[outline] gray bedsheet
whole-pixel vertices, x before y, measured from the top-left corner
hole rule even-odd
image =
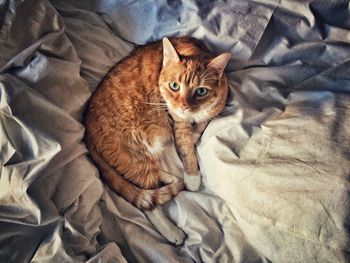
[[[0,262],[271,262],[349,262],[350,197],[349,193],[350,159],[350,15],[349,1],[232,1],[128,1],[93,0],[89,1],[33,1],[6,0],[0,2],[0,224]],[[82,124],[83,111],[91,93],[111,67],[130,52],[136,44],[142,44],[168,36],[190,35],[202,39],[213,52],[229,51],[234,56],[227,69],[230,91],[227,106],[221,116],[210,123],[198,144],[198,153],[203,180],[201,192],[192,193],[185,191],[164,207],[164,211],[187,235],[185,245],[173,247],[158,233],[142,213],[113,192],[101,182],[96,168],[89,159],[83,142],[84,128]],[[182,167],[173,147],[169,146],[163,165],[174,174],[181,175]]]

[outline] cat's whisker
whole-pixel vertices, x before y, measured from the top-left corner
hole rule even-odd
[[[165,105],[155,105],[150,109],[166,109],[169,108]]]
[[[142,103],[150,105],[166,105],[166,103],[164,103],[158,102],[160,103],[152,102],[140,102]]]
[[[218,78],[204,78],[203,81],[209,81],[214,80],[218,80]]]
[[[153,107],[152,110],[161,110],[168,109],[168,107],[164,106],[160,106],[162,107]]]
[[[213,71],[209,71],[209,68],[208,68],[203,72],[203,76],[204,75],[208,73],[211,73]]]
[[[201,79],[203,79],[216,78],[210,75],[205,75],[207,76],[202,76]]]
[[[150,112],[159,111],[165,111],[169,109],[167,108],[153,108],[155,109],[151,109]]]
[[[159,106],[155,106],[152,108],[161,109],[166,108],[164,109],[169,108],[165,105],[157,105]]]
[[[203,78],[203,79],[213,74],[215,74],[211,71],[207,71],[209,72],[205,71],[202,75],[201,78]]]
[[[206,80],[219,79],[215,77],[211,78],[205,77],[207,78],[202,78]]]

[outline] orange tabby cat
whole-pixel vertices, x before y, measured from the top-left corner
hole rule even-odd
[[[201,132],[206,126],[209,120],[216,116],[223,108],[226,101],[228,89],[224,69],[230,58],[230,54],[225,53],[216,57],[210,55],[198,40],[186,37],[163,39],[163,43],[159,41],[138,48],[116,65],[105,78],[92,96],[88,109],[85,123],[86,129],[86,143],[92,157],[113,189],[128,201],[143,210],[151,209],[170,200],[186,186],[187,190],[195,191],[199,189],[200,183],[200,178],[195,148],[194,130]],[[163,153],[163,145],[173,139],[185,170],[184,181],[161,171],[159,158]]]

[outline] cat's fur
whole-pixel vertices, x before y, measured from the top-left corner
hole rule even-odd
[[[195,129],[202,131],[209,120],[216,116],[224,107],[228,91],[226,78],[223,71],[230,57],[228,52],[216,57],[209,54],[199,41],[186,37],[166,39],[137,48],[132,53],[117,64],[108,74],[92,96],[88,109],[85,122],[86,130],[86,143],[92,157],[113,189],[128,201],[141,209],[146,210],[165,203],[170,200],[184,188],[185,182],[187,189],[194,191],[199,189],[200,183],[193,131]],[[159,158],[163,153],[163,145],[175,138],[177,150],[184,165],[185,172],[184,181],[161,171]],[[193,95],[197,87],[207,87],[208,95],[201,97]],[[179,91],[174,91],[169,88],[169,82],[177,82],[180,87]]]

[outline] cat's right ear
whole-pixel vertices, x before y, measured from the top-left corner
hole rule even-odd
[[[208,63],[208,67],[215,69],[215,70],[219,73],[220,79],[222,75],[226,66],[229,61],[231,57],[231,54],[229,53],[224,53],[220,55],[211,60],[209,64]]]
[[[175,49],[167,37],[163,38],[163,67],[167,66],[170,62],[175,63],[181,62],[180,61],[179,57]]]

